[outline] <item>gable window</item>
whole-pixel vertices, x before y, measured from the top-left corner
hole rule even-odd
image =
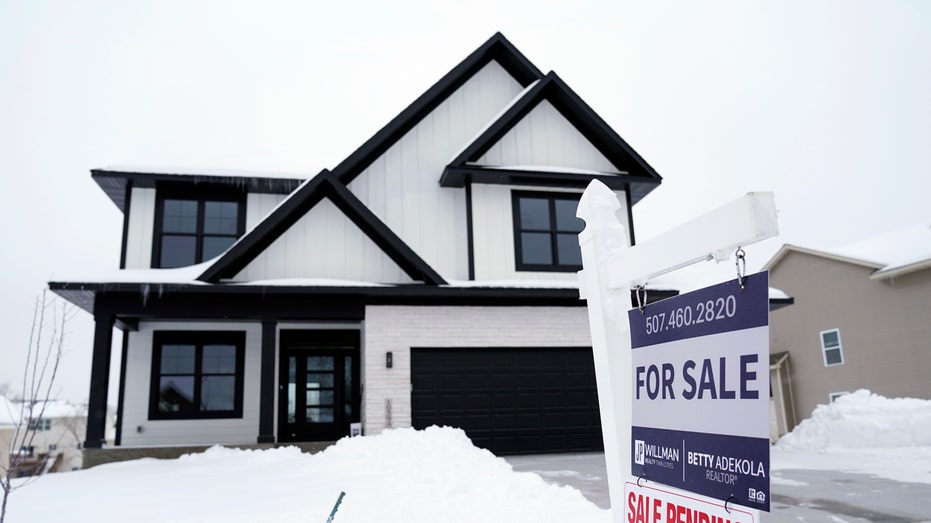
[[[823,356],[825,366],[843,365],[844,361],[839,329],[831,329],[820,333]]]
[[[150,419],[242,418],[242,414],[245,334],[241,332],[155,332],[154,339],[149,414]]]
[[[153,267],[168,268],[192,265],[215,257],[223,252],[229,247],[242,235],[244,227],[244,207],[241,195],[231,194],[214,196],[194,197],[170,191],[157,199],[155,244],[153,251]]]
[[[584,222],[576,217],[580,195],[542,192],[514,192],[512,196],[516,262],[516,268],[520,271],[577,271],[581,269],[581,253],[578,241],[578,234],[584,229]]]

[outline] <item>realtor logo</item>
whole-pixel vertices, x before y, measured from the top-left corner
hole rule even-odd
[[[636,440],[635,443],[634,456],[634,460],[635,464],[640,465],[644,465],[645,449],[645,442],[642,440]]]

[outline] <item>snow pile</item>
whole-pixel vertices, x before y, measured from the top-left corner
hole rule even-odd
[[[810,418],[803,421],[790,433],[782,437],[773,447],[771,453],[771,470],[803,469],[830,470],[867,474],[897,481],[931,484],[931,401],[907,398],[888,398],[874,394],[867,390],[860,390],[839,398],[831,404],[817,407]],[[781,479],[774,473],[773,480],[778,483]]]
[[[912,447],[931,446],[931,401],[909,398],[887,398],[862,389],[853,393],[845,395],[828,405],[819,405],[813,412],[811,417],[803,421],[791,432],[782,437],[774,447],[781,450],[811,450]]]
[[[343,439],[331,448],[314,455],[303,454],[293,447],[259,451],[215,447],[202,454],[190,454],[175,460],[146,459],[101,466],[72,473],[50,475],[15,493],[10,505],[10,523],[29,521],[218,521],[230,522],[325,521],[341,491],[347,493],[333,522],[516,522],[608,522],[611,514],[590,503],[576,489],[548,485],[536,474],[514,472],[509,464],[485,450],[474,447],[462,430],[432,427],[425,430],[398,429],[375,436]]]

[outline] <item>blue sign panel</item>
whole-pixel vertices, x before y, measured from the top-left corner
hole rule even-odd
[[[769,396],[768,273],[763,272],[743,278],[744,289],[734,280],[668,299],[629,312],[632,350],[632,426],[631,475],[712,497],[764,511],[769,511]]]

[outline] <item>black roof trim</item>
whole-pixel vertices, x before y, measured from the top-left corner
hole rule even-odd
[[[463,182],[460,178],[462,169],[475,169],[474,163],[541,102],[547,100],[617,168],[619,173],[626,173],[628,180],[638,180],[638,184],[627,181],[636,192],[631,197],[634,204],[661,183],[662,177],[567,85],[554,72],[550,72],[537,84],[530,89],[449,164],[441,179],[441,185],[454,187]]]
[[[223,284],[207,285],[192,283],[105,283],[49,282],[49,289],[63,298],[93,314],[98,296],[121,296],[133,304],[130,308],[110,311],[116,314],[154,314],[153,310],[145,309],[149,304],[161,302],[169,303],[176,299],[183,304],[190,304],[193,298],[213,300],[212,306],[197,308],[198,314],[216,314],[223,316],[228,314],[234,300],[240,299],[253,304],[258,300],[284,299],[290,298],[323,303],[352,302],[375,305],[488,306],[585,306],[586,302],[579,299],[579,289],[569,288],[457,287],[426,285],[360,286],[280,286]],[[169,315],[170,311],[158,311]]]
[[[288,194],[294,191],[306,179],[296,178],[266,178],[259,175],[251,176],[212,174],[176,174],[128,171],[104,169],[91,169],[92,178],[115,204],[125,214],[125,203],[126,187],[154,188],[160,184],[207,184],[220,185],[238,188],[248,192],[261,193]]]
[[[445,187],[462,187],[470,183],[539,186],[584,189],[593,180],[597,179],[613,190],[623,190],[631,192],[632,201],[638,201],[662,182],[658,179],[606,173],[602,174],[589,174],[573,172],[540,171],[468,165],[461,167],[447,167],[441,178],[441,185]]]
[[[217,283],[224,278],[232,278],[318,203],[324,198],[328,198],[392,259],[410,278],[432,285],[441,285],[447,283],[441,277],[327,170],[323,171],[304,184],[255,227],[237,242],[197,279],[204,282]]]
[[[345,184],[349,183],[381,155],[474,75],[492,60],[496,61],[524,87],[543,77],[543,73],[535,66],[502,35],[499,31],[454,68],[336,167],[332,171],[336,177]]]

